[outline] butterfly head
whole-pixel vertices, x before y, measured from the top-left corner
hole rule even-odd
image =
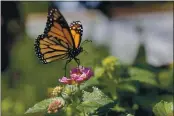
[[[82,47],[78,47],[75,51],[77,56],[79,54],[82,52],[83,52],[83,48]]]
[[[83,48],[81,47],[79,47],[75,49],[70,49],[69,52],[69,54],[71,58],[75,58],[77,56],[82,52],[83,52]]]

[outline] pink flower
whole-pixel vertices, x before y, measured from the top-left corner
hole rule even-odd
[[[93,75],[93,73],[91,69],[89,68],[87,68],[80,66],[76,68],[75,68],[70,71],[70,77],[80,82],[81,81],[90,79]]]
[[[91,69],[89,68],[87,68],[80,66],[76,68],[73,68],[70,72],[70,78],[64,77],[61,79],[59,79],[59,81],[65,84],[71,84],[69,85],[74,84],[78,84],[83,82],[89,79],[94,75]]]

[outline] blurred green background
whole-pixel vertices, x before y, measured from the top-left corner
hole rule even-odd
[[[35,54],[34,47],[34,39],[30,39],[29,36],[28,37],[24,31],[24,34],[21,39],[15,42],[12,46],[12,48],[9,55],[9,61],[10,63],[7,70],[4,73],[3,71],[1,76],[2,92],[2,115],[5,116],[22,116],[26,110],[37,102],[38,102],[48,97],[48,88],[56,87],[54,86],[58,85],[58,78],[61,78],[64,74],[64,69],[65,61],[60,61],[52,63],[45,65],[40,62],[37,58]],[[96,63],[100,61],[106,56],[109,54],[107,48],[102,46],[98,47],[97,47],[90,43],[83,46],[86,51],[87,49],[88,55],[86,55],[83,53],[78,56],[81,60],[81,65],[93,67],[94,66],[94,62]],[[40,12],[47,12],[48,4],[48,2],[22,2],[20,5],[20,10],[24,16],[24,17],[28,15],[29,13]],[[76,64],[73,60],[68,66],[68,68],[76,66]],[[100,49],[104,49],[101,52]],[[33,116],[33,114],[30,115]],[[38,114],[35,115],[38,116]]]
[[[32,106],[37,102],[41,101],[49,96],[49,88],[55,87],[58,83],[58,78],[61,78],[63,76],[64,72],[63,68],[65,64],[65,61],[59,61],[55,62],[45,65],[39,62],[35,54],[34,49],[34,39],[27,35],[25,28],[25,24],[26,18],[29,14],[41,12],[42,13],[46,13],[48,8],[49,2],[20,2],[18,8],[20,12],[21,18],[20,29],[20,36],[16,36],[12,43],[9,42],[6,46],[8,50],[9,56],[9,62],[8,66],[1,74],[1,106],[2,116],[24,116],[24,112],[30,107]],[[95,69],[96,66],[101,64],[101,61],[106,57],[110,55],[109,47],[105,45],[98,45],[94,43],[89,43],[84,45],[84,49],[89,53],[87,55],[82,53],[78,56],[81,61],[81,65]],[[141,46],[135,61],[132,65],[136,67],[148,70],[158,75],[161,80],[164,84],[164,86],[169,86],[165,84],[169,81],[171,82],[168,75],[173,73],[168,73],[171,69],[168,64],[160,67],[155,67],[150,65],[146,63],[145,56],[145,51],[143,46]],[[68,65],[68,69],[72,68],[77,64],[73,61]],[[39,113],[37,114],[26,114],[25,116],[40,116],[44,115]],[[171,96],[169,96],[168,100],[171,101]],[[90,38],[84,38],[87,39],[92,39]],[[17,32],[12,32],[15,33]],[[98,33],[93,33],[96,34]],[[108,39],[110,38],[105,38]]]

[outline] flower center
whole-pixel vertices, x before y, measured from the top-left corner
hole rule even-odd
[[[78,69],[76,74],[78,75],[82,75],[82,71],[81,73],[80,69]]]

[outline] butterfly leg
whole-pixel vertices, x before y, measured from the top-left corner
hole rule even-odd
[[[65,72],[65,77],[66,75],[66,70],[68,63],[72,60],[70,59],[68,60],[67,60],[64,68]]]
[[[78,65],[78,68],[80,64],[80,60],[77,58],[74,59]]]

